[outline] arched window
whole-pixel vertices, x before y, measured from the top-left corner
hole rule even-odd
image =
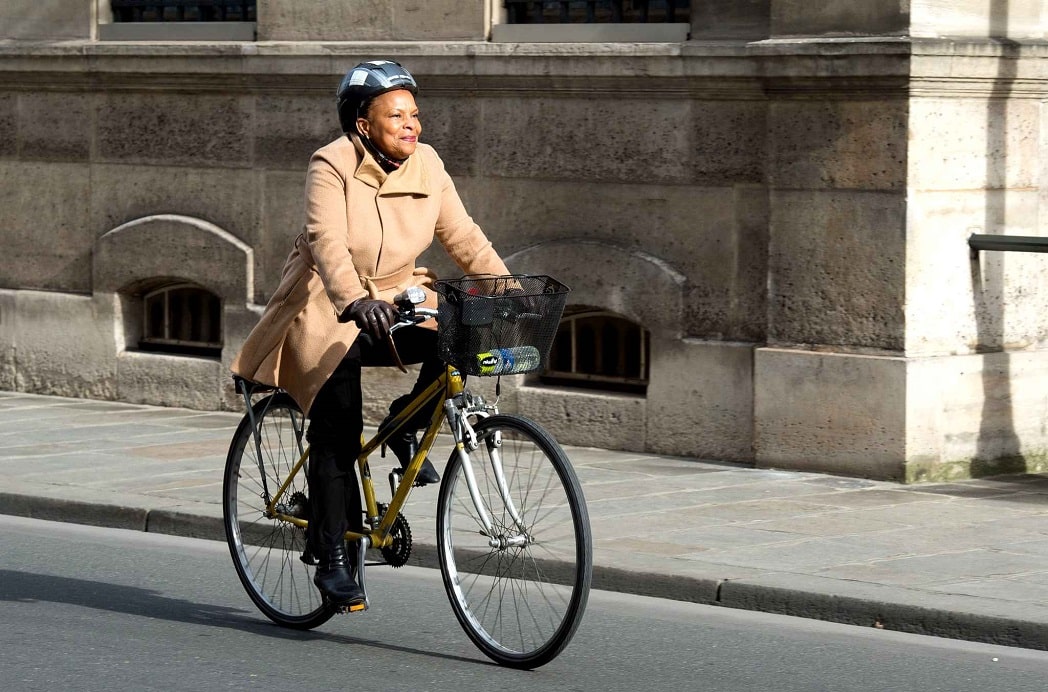
[[[539,378],[543,383],[646,394],[648,382],[648,367],[650,355],[650,333],[641,326],[613,313],[591,308],[574,306],[567,309],[558,329],[550,355],[549,367]]]
[[[214,294],[189,282],[163,285],[142,295],[142,327],[139,347],[144,350],[199,356],[220,356],[222,347],[221,300]]]

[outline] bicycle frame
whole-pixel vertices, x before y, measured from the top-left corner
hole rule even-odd
[[[363,532],[346,531],[345,540],[359,543],[362,555],[368,547],[382,548],[391,545],[393,538],[391,531],[398,514],[406,502],[423,462],[434,445],[446,417],[452,427],[456,450],[461,459],[470,494],[492,547],[525,543],[529,539],[523,532],[523,524],[508,492],[497,448],[499,440],[492,442],[491,455],[493,470],[500,493],[514,522],[521,530],[521,534],[513,537],[497,536],[485,506],[481,501],[469,455],[477,446],[476,437],[467,419],[468,415],[487,416],[497,412],[497,407],[480,404],[476,406],[466,404],[463,399],[466,392],[463,378],[457,369],[447,365],[445,372],[395,416],[389,425],[369,440],[362,438],[358,466],[365,510],[365,527]],[[380,511],[368,460],[370,456],[393,436],[401,431],[404,424],[426,406],[439,400],[446,402],[443,407],[437,406],[419,444],[418,452],[403,472],[399,484],[391,489],[392,498],[384,511]],[[309,521],[293,514],[283,500],[289,488],[308,460],[310,447],[302,445],[305,424],[303,418],[301,429],[296,422],[296,437],[299,442],[300,455],[278,490],[266,499],[265,513],[268,517],[305,528]],[[260,447],[259,433],[250,404],[249,394],[245,393],[252,422],[256,446]],[[259,452],[258,456],[260,467],[263,455]],[[264,487],[263,492],[268,496],[269,490]]]

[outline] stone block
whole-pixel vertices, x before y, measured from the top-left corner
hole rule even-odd
[[[754,354],[754,445],[756,462],[759,467],[821,472],[899,481],[905,479],[906,433],[905,401],[907,390],[905,358],[855,355],[759,347]]]
[[[772,0],[709,0],[691,5],[691,40],[719,39],[738,39],[759,40],[769,37]]]
[[[772,103],[769,108],[768,129],[769,152],[768,161],[768,178],[771,185],[783,188],[840,188],[874,190],[903,190],[907,183],[908,108],[906,100],[882,101],[829,101],[787,100]]]
[[[99,99],[97,115],[97,157],[100,162],[170,165],[205,165],[216,168],[251,166],[252,119],[253,101],[249,96],[198,94],[188,99],[183,94],[140,92],[108,92]]]
[[[481,120],[481,107],[476,99],[468,99],[428,95],[423,82],[417,101],[422,125],[422,140],[435,148],[451,176],[474,175],[484,154],[478,147],[476,142]]]
[[[90,256],[93,239],[88,224],[89,166],[77,164],[26,162],[0,160],[0,207],[4,215],[4,262],[0,263],[0,287],[54,290],[86,293],[90,291]]]
[[[16,346],[18,335],[16,316],[18,291],[0,289],[0,390],[11,391],[19,391],[17,367],[17,353]]]
[[[90,39],[93,26],[92,2],[69,2],[69,0],[5,0],[0,6],[0,40],[12,39],[17,40],[47,40],[60,41],[65,40]]]
[[[732,232],[740,216],[751,214],[750,199],[738,189],[669,185],[604,184],[573,180],[559,180],[555,186],[539,180],[492,178],[456,178],[456,185],[469,211],[504,255],[538,243],[584,238],[631,251],[649,254],[681,269],[703,263],[713,247],[733,245]]]
[[[476,140],[482,153],[481,174],[497,177],[615,183],[691,183],[696,168],[694,154],[702,144],[693,139],[698,129],[691,117],[692,107],[688,101],[647,99],[612,102],[595,99],[563,98],[495,99],[484,99],[482,128]]]
[[[935,192],[910,191],[909,202],[910,227],[906,255],[906,351],[909,356],[955,354],[997,350],[1037,348],[1048,339],[1048,276],[1044,256],[1034,253],[971,252],[966,242],[970,233],[995,233],[1015,235],[1040,235],[1039,218],[1040,194],[1035,190],[958,190]]]
[[[341,133],[335,106],[335,94],[338,84],[338,78],[332,78],[331,95],[321,97],[297,93],[289,95],[260,95],[255,100],[255,126],[252,131],[255,164],[270,170],[305,171],[311,156],[316,150],[339,137]]]
[[[259,11],[258,30],[259,40],[301,41],[431,40],[484,40],[486,32],[484,0],[437,0],[426,2],[419,0],[395,0],[391,3],[374,0],[325,0],[303,4],[294,0],[268,0],[265,12]]]
[[[89,94],[64,92],[26,92],[19,96],[18,140],[19,157],[23,160],[45,160],[79,162],[88,162],[91,153],[93,96]]]
[[[14,92],[0,92],[0,158],[14,157],[17,153],[18,141],[17,133],[18,123],[17,109],[18,105],[18,95]]]
[[[635,451],[644,451],[647,402],[644,397],[621,395],[564,388],[530,387],[525,386],[516,391],[516,405],[511,409],[540,423],[563,445],[584,446]]]
[[[738,249],[735,259],[736,273],[730,300],[732,319],[722,337],[730,340],[753,341],[767,341],[768,294],[767,287],[770,214],[768,189],[761,187],[737,187],[734,191],[737,213],[735,230]]]
[[[705,270],[689,274],[683,315],[685,335],[697,338],[737,340],[765,340],[767,297],[768,198],[765,189],[738,187],[733,190],[732,217],[723,221],[710,213],[716,208],[711,205],[704,210],[703,220],[714,223],[700,235],[694,232],[700,228],[694,216],[687,219],[697,224],[690,237],[682,235],[679,240],[693,244],[698,255],[678,264],[681,268],[701,265]],[[674,251],[666,257],[675,258],[683,256]]]
[[[112,300],[63,293],[22,290],[15,293],[12,321],[4,339],[9,348],[13,346],[16,365],[16,388],[20,391],[62,396],[101,399],[115,398],[115,348],[113,323],[116,308]]]
[[[694,128],[692,149],[676,152],[691,160],[693,184],[716,186],[744,183],[762,184],[765,179],[765,157],[768,139],[768,113],[766,103],[757,100],[715,101],[696,99],[690,103],[691,111],[690,115]],[[661,132],[654,130],[648,133],[656,137],[672,134],[673,129]],[[665,126],[655,122],[654,127]]]
[[[1042,472],[1048,468],[1048,450],[1043,439],[1043,422],[1048,411],[1048,352],[1036,351],[917,358],[883,357],[809,352],[766,348],[757,349],[755,364],[755,400],[756,454],[758,466],[825,472],[907,482],[938,482],[1003,473]]]
[[[123,351],[117,356],[115,382],[117,399],[124,402],[164,406],[174,406],[202,410],[215,410],[222,407],[221,388],[225,381],[229,379],[228,372],[218,360],[211,359],[131,351]]]
[[[480,158],[481,172],[500,177],[553,178],[593,182],[703,184],[716,186],[763,182],[766,133],[765,103],[757,100],[717,101],[659,99],[657,92],[647,99],[602,102],[597,99],[486,99],[483,103],[480,137],[477,148],[485,154]]]
[[[794,191],[772,190],[770,208],[768,327],[770,342],[781,344],[812,344],[902,350],[904,341],[906,200],[904,195],[853,191]]]
[[[911,359],[908,364],[907,415],[909,423],[907,451],[907,480],[937,482],[1005,473],[1043,473],[1048,467],[1048,446],[1044,442],[1043,427],[1048,410],[1048,354],[1042,350]]]
[[[398,37],[394,28],[394,3],[377,0],[320,0],[303,4],[300,0],[267,0],[265,6],[258,12],[257,33],[259,41],[351,41],[390,40]]]
[[[305,168],[300,173],[266,172],[264,178],[265,204],[258,233],[254,241],[256,277],[254,302],[265,304],[279,283],[283,266],[293,246],[294,239],[303,231],[305,220],[304,200],[305,178]]]
[[[771,0],[771,36],[776,37],[792,36],[905,34],[909,27],[909,3],[893,2],[855,2],[851,0],[830,0],[814,3],[803,0]]]
[[[1041,105],[1036,100],[1013,99],[929,99],[913,99],[910,106],[909,186],[919,190],[945,190],[999,188],[1025,188],[1038,186],[1041,163],[1040,151]]]
[[[399,40],[465,40],[482,41],[486,39],[487,27],[485,21],[485,0],[395,0],[392,4],[392,38]]]
[[[749,462],[753,460],[753,346],[749,344],[698,341],[688,339],[679,341],[652,340],[650,382],[647,393],[647,427],[645,451],[701,458]]]
[[[266,191],[263,186],[267,173],[258,170],[203,167],[97,164],[92,167],[91,204],[91,230],[99,236],[128,221],[160,213],[171,213],[208,220],[253,246],[260,244],[261,210],[269,211],[270,206],[264,203]],[[298,205],[302,204],[300,191]]]
[[[951,37],[955,36],[972,37],[1007,37],[1017,39],[1044,38],[1043,3],[1039,0],[1008,0],[1004,2],[987,2],[983,0],[910,0],[911,35],[923,37]]]

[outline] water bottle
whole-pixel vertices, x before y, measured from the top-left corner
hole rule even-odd
[[[479,370],[479,374],[488,376],[517,374],[534,371],[540,366],[541,356],[537,348],[533,346],[522,346],[518,347],[496,349],[476,355]]]

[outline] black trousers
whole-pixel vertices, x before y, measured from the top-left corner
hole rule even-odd
[[[362,502],[355,469],[363,429],[361,379],[362,367],[394,366],[386,343],[374,343],[363,332],[319,392],[309,412],[309,426],[306,436],[311,448],[307,472],[311,514],[309,537],[314,555],[323,556],[341,541],[347,528],[360,532],[363,524]],[[392,415],[399,412],[444,372],[445,365],[436,355],[436,331],[409,326],[394,333],[394,340],[403,363],[422,363],[418,379],[410,393],[395,399],[388,409]],[[417,430],[427,425],[434,411],[432,406],[412,417],[408,428]]]

